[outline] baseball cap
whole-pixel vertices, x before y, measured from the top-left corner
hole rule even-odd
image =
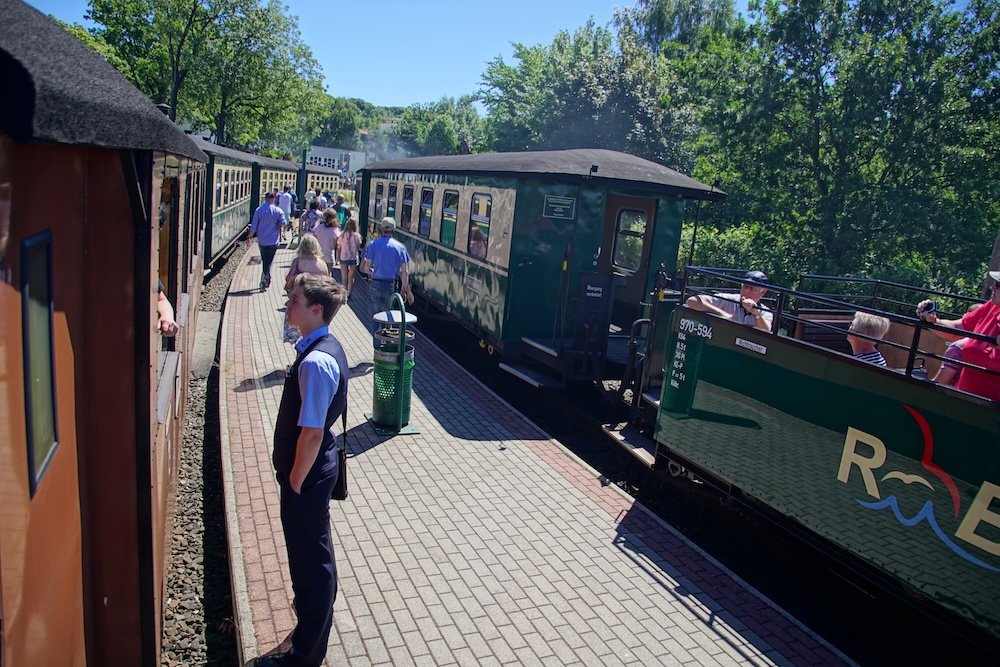
[[[750,271],[745,274],[745,279],[754,281],[760,283],[769,283],[769,278],[764,272],[760,271]]]
[[[394,218],[390,217],[386,217],[381,220],[380,225],[380,229],[387,231],[393,231],[396,226]]]
[[[993,280],[998,283],[1000,283],[1000,270],[995,270],[997,271],[988,271],[988,276]]]

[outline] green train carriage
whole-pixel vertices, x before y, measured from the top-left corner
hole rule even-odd
[[[928,381],[922,365],[934,371],[944,355],[944,343],[929,330],[932,326],[900,312],[928,296],[959,303],[958,312],[941,314],[952,319],[979,301],[876,280],[835,279],[849,294],[833,295],[800,290],[774,288],[770,305],[776,312],[772,334],[680,306],[673,312],[671,332],[661,368],[666,378],[655,412],[655,467],[678,470],[682,467],[810,539],[878,587],[897,592],[979,644],[1000,645],[1000,403]],[[842,346],[852,314],[858,309],[890,319],[890,331],[878,345],[888,364],[886,368],[855,359]],[[737,289],[742,274],[690,268],[685,294],[699,292],[706,275]],[[893,298],[877,296],[886,284],[898,292]],[[857,286],[874,287],[874,296],[858,296]]]
[[[501,355],[501,367],[536,386],[559,387],[572,380],[620,376],[632,323],[650,314],[650,295],[675,268],[681,227],[690,201],[724,199],[725,193],[658,164],[608,149],[568,150],[413,158],[378,162],[361,169],[361,228],[369,233],[383,216],[393,216],[398,223],[397,236],[407,247],[413,261],[411,273],[414,290],[479,335]]]

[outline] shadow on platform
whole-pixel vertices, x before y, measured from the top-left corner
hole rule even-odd
[[[242,381],[232,390],[236,392],[243,392],[272,387],[284,383],[286,372],[281,369],[277,369],[259,378],[247,378]]]

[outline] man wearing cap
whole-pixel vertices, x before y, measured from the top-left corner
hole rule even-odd
[[[401,286],[399,291],[408,305],[413,303],[413,296],[408,283],[408,264],[410,260],[405,245],[392,238],[395,227],[395,220],[391,217],[384,217],[379,224],[381,236],[369,245],[366,251],[362,271],[371,275],[371,296],[372,316],[384,309],[389,298],[397,289],[397,278]],[[378,327],[372,318],[370,325],[374,334]]]
[[[729,293],[701,294],[689,297],[686,303],[687,307],[697,311],[708,313],[765,331],[770,331],[774,315],[761,308],[760,301],[767,293],[767,287],[753,283],[769,283],[768,276],[760,271],[751,271],[745,274],[745,280],[750,281],[742,284],[738,295]]]
[[[269,287],[271,280],[271,267],[281,235],[283,234],[286,223],[285,215],[282,210],[274,204],[274,193],[266,193],[264,202],[255,210],[250,227],[251,238],[256,238],[260,248],[262,263],[262,274],[260,284],[261,292]]]
[[[931,300],[923,300],[917,307],[917,314],[925,321],[958,331],[954,334],[934,329],[934,333],[945,340],[954,341],[964,337],[963,332],[970,332],[991,338],[989,342],[974,338],[968,338],[962,346],[961,361],[983,367],[992,371],[1000,372],[1000,279],[1000,271],[988,271],[991,299],[969,311],[961,319],[949,320],[938,319],[936,312],[930,309]],[[956,384],[957,389],[978,395],[994,401],[1000,401],[1000,375],[992,375],[976,369],[963,366]]]

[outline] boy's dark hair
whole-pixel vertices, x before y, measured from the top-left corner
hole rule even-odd
[[[293,286],[301,286],[307,305],[321,305],[323,310],[323,318],[326,323],[330,323],[345,300],[345,291],[341,285],[328,276],[303,273],[296,276],[293,282]]]

